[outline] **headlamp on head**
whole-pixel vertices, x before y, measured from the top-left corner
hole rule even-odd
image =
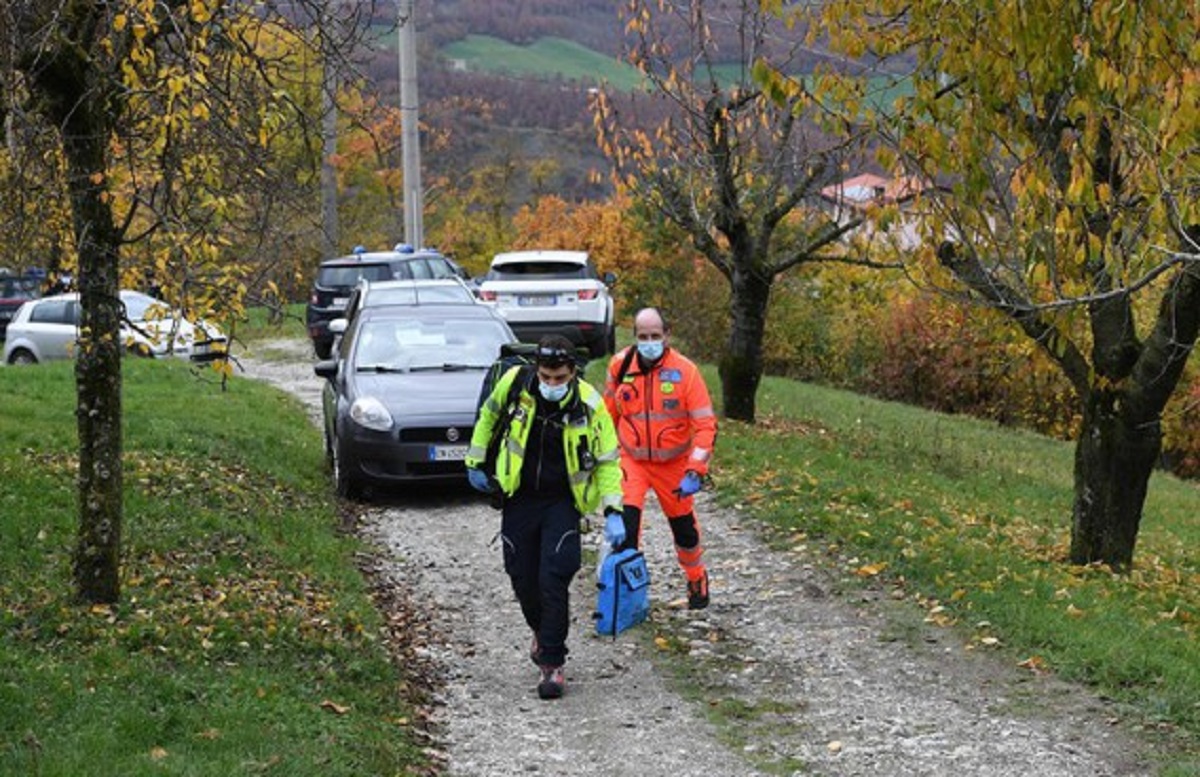
[[[535,358],[538,365],[553,368],[574,364],[574,356],[570,351],[560,348],[540,346],[535,350]]]

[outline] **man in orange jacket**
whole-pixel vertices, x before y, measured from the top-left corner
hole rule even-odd
[[[645,307],[634,318],[635,345],[614,355],[608,366],[603,398],[615,423],[620,443],[625,532],[626,540],[619,548],[639,547],[645,495],[652,488],[670,524],[678,560],[687,580],[689,609],[702,609],[709,604],[709,579],[702,557],[701,531],[693,509],[693,495],[700,490],[703,477],[707,474],[717,431],[716,418],[705,382],[695,364],[669,346],[669,328],[659,310]]]

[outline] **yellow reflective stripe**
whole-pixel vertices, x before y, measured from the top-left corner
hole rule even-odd
[[[606,510],[610,508],[621,509],[623,500],[622,496],[619,494],[614,495],[610,494],[603,497],[602,502],[603,508]]]
[[[519,440],[512,436],[510,436],[505,438],[505,450],[511,454],[519,457],[523,460],[525,453],[525,448]]]
[[[586,483],[590,476],[590,471],[586,470],[580,470],[570,475],[570,481],[572,486],[580,484]]]
[[[595,457],[598,462],[619,461],[619,450],[615,448],[607,452],[600,454]]]
[[[480,446],[472,445],[468,447],[467,458],[482,459],[486,456],[486,446]]]

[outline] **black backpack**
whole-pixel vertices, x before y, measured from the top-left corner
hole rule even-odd
[[[484,377],[477,403],[475,423],[478,424],[482,408],[499,380],[511,367],[520,367],[521,371],[510,385],[502,411],[492,429],[487,448],[486,457],[481,469],[490,477],[494,477],[495,463],[500,443],[507,432],[517,401],[520,390],[531,385],[535,371],[535,344],[514,342],[503,344],[498,357],[489,368]]]

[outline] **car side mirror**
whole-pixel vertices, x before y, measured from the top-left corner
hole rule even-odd
[[[347,319],[343,318],[335,318],[330,321],[328,325],[328,331],[333,334],[337,335],[344,334],[348,324]]]
[[[335,360],[323,360],[314,364],[314,371],[317,376],[331,380],[336,377],[338,369],[338,362]]]
[[[606,285],[611,287],[616,284],[617,278],[614,272],[608,271],[603,274],[602,279]]]

